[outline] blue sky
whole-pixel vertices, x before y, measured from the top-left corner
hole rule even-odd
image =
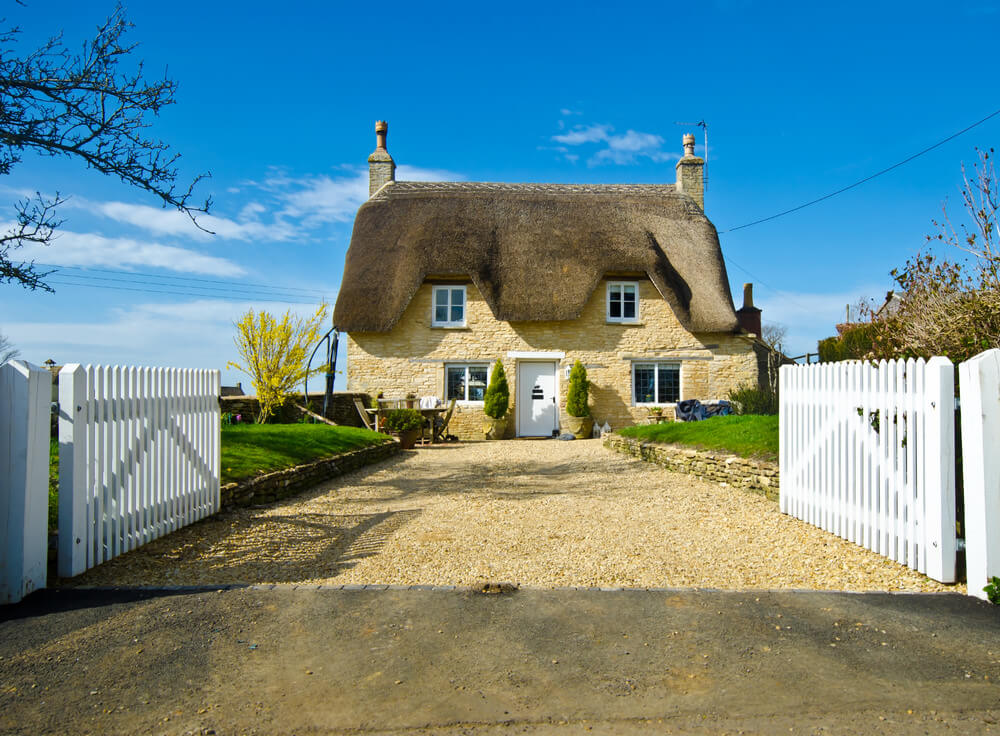
[[[135,2],[126,7],[138,53],[151,76],[166,71],[180,85],[176,103],[156,120],[152,132],[182,154],[183,177],[212,172],[196,191],[214,198],[209,237],[141,193],[65,160],[29,157],[0,183],[0,204],[37,189],[69,195],[61,237],[53,246],[23,256],[64,266],[55,295],[0,285],[0,328],[30,361],[142,364],[221,368],[225,384],[247,379],[225,365],[235,357],[232,322],[248,307],[311,312],[319,298],[335,301],[354,214],[367,194],[366,156],[374,149],[374,121],[389,120],[389,146],[401,179],[622,183],[672,183],[685,122],[706,120],[710,128],[706,212],[718,228],[737,307],[744,281],[753,281],[764,319],[787,325],[789,353],[815,351],[816,340],[833,333],[847,303],[882,295],[892,286],[888,273],[922,247],[946,199],[959,216],[960,166],[1000,138],[1000,115],[898,170],[817,205],[754,227],[725,231],[825,195],[909,156],[999,109],[994,42],[999,3],[776,3],[726,2],[629,4],[319,3],[222,2],[178,3]],[[7,21],[22,26],[25,48],[60,30],[75,47],[112,11],[111,3],[28,0],[26,7],[8,6]]]

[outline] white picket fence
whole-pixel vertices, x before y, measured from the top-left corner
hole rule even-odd
[[[99,366],[66,365],[59,374],[59,441],[60,445],[59,522],[59,575],[72,576],[217,511],[219,504],[220,480],[220,371],[141,367]]]
[[[983,588],[992,576],[1000,576],[1000,350],[991,349],[959,365],[962,412],[961,416],[965,518],[966,562],[968,593],[983,599],[987,597]]]
[[[938,356],[930,360],[884,361],[876,365],[854,361],[803,366],[783,366],[780,370],[780,510],[946,583],[956,580],[954,413],[954,376],[952,362]]]
[[[20,361],[0,365],[0,604],[15,603],[34,590],[44,588],[47,581],[47,526],[49,447],[49,411],[51,391],[51,373]]]

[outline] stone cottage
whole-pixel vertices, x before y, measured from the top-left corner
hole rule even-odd
[[[502,359],[510,383],[512,403],[507,433],[512,436],[552,436],[564,423],[568,371],[577,358],[586,366],[591,383],[591,415],[615,428],[645,419],[650,406],[670,407],[681,398],[722,399],[735,387],[760,384],[759,350],[760,312],[749,302],[736,313],[716,230],[703,211],[703,159],[694,155],[694,136],[684,135],[684,154],[676,165],[676,183],[657,185],[582,185],[395,181],[395,164],[386,147],[387,124],[376,123],[377,149],[370,157],[370,197],[357,214],[333,321],[347,339],[347,389],[400,398],[408,393],[458,400],[451,431],[465,438],[482,438],[483,396],[493,363]]]

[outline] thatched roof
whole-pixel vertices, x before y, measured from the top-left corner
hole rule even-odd
[[[382,332],[391,330],[426,277],[467,277],[477,286],[497,319],[507,321],[575,320],[606,273],[647,274],[687,329],[694,332],[730,332],[739,330],[716,230],[695,202],[671,185],[580,185],[390,182],[358,210],[333,321],[344,332]]]

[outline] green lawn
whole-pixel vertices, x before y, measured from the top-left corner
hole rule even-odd
[[[269,425],[242,424],[223,426],[221,432],[221,483],[225,484],[254,476],[260,471],[264,473],[289,467],[382,442],[389,438],[384,435],[355,427],[334,427],[322,424],[307,424]],[[58,526],[58,441],[52,438],[50,446],[49,489],[49,528],[54,531]]]
[[[356,427],[335,427],[323,424],[239,424],[223,426],[221,434],[221,480],[223,484],[251,477],[260,472],[270,472],[382,442],[388,438],[384,435]]]
[[[621,435],[646,441],[691,445],[702,449],[725,451],[744,457],[753,457],[776,461],[778,453],[778,416],[750,415],[731,415],[694,422],[671,422],[658,424],[627,427],[619,431]]]

